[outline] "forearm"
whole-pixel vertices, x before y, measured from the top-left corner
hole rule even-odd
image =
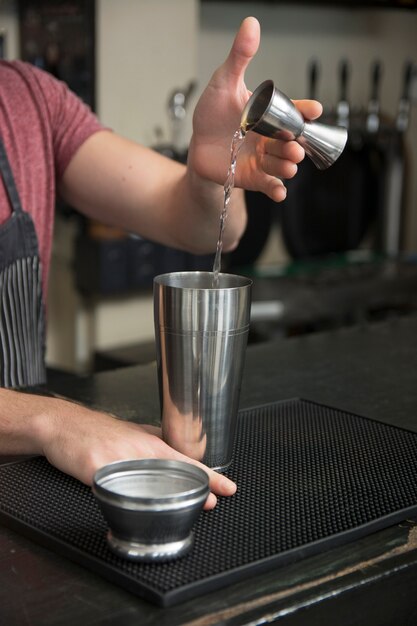
[[[179,246],[183,247],[187,246],[190,252],[201,253],[208,253],[215,252],[220,229],[220,217],[224,207],[224,192],[223,185],[217,184],[200,177],[192,168],[188,168],[184,181],[182,208],[185,218],[185,222],[172,224],[172,232],[176,227]],[[227,208],[227,218],[223,235],[223,250],[228,251],[234,249],[238,243],[246,227],[247,219],[245,199],[243,190],[235,188]]]
[[[198,175],[192,166],[188,168],[153,151],[112,133],[104,131],[95,134],[82,145],[68,166],[60,186],[61,193],[70,204],[88,216],[108,224],[114,225],[169,246],[181,248],[196,253],[207,253],[215,251],[219,227],[219,220],[223,205],[223,181],[212,182]],[[246,214],[243,191],[236,189],[229,206],[227,226],[224,237],[224,249],[230,249],[243,233],[246,222]],[[227,166],[223,175],[226,180]]]
[[[0,389],[0,454],[42,454],[42,422],[46,422],[47,416],[49,398],[43,399],[33,395],[6,389]]]

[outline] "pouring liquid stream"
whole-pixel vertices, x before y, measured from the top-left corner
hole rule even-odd
[[[224,186],[224,195],[223,208],[220,217],[220,223],[219,234],[214,262],[213,265],[213,273],[212,288],[218,288],[219,284],[219,276],[221,269],[221,257],[223,246],[223,235],[228,211],[228,207],[234,186],[237,158],[238,153],[244,141],[247,130],[246,126],[242,125],[234,133],[231,146],[231,154],[230,163],[226,180]]]

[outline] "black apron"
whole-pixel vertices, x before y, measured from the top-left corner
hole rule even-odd
[[[11,206],[11,217],[0,226],[0,386],[16,388],[43,384],[46,380],[45,361],[45,320],[42,293],[42,283],[41,268],[36,231],[30,215],[23,211],[3,142],[0,136],[0,171]]]

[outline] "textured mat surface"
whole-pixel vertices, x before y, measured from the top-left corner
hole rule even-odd
[[[303,400],[291,400],[241,412],[233,464],[228,473],[240,486],[235,497],[222,499],[215,510],[201,515],[196,525],[194,547],[188,555],[171,563],[139,564],[126,561],[112,554],[106,543],[106,526],[91,491],[82,484],[58,471],[41,458],[0,467],[0,522],[85,566],[140,596],[164,606],[168,606],[349,541],[417,514],[417,434]]]

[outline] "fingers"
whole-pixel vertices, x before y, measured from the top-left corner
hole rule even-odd
[[[304,149],[295,141],[286,141],[266,138],[253,135],[257,144],[255,150],[257,155],[255,168],[254,185],[254,189],[263,192],[276,202],[281,202],[286,198],[287,192],[283,180],[290,179],[295,176],[298,170],[297,164],[303,160],[305,155]]]
[[[251,60],[257,52],[260,41],[260,26],[258,20],[253,17],[247,17],[242,22],[234,41],[230,52],[225,64],[228,73],[238,78],[241,78]]]
[[[301,162],[305,155],[304,149],[295,141],[281,141],[269,140],[265,142],[263,154],[261,158],[261,166],[264,172],[271,176],[277,176],[284,179],[292,178],[298,172],[297,164]]]
[[[209,478],[209,486],[211,492],[205,504],[204,509],[209,510],[215,507],[217,502],[216,495],[223,496],[231,496],[236,492],[237,486],[234,482],[225,476],[209,468],[203,464],[197,461],[195,461],[177,452],[176,459],[188,462],[197,466],[204,470],[207,474]]]
[[[203,509],[207,511],[207,510],[211,510],[214,509],[217,503],[217,499],[214,493],[210,493],[204,505]]]
[[[313,120],[319,117],[323,113],[323,108],[320,102],[313,100],[293,100],[293,101],[297,108],[306,120]]]
[[[217,502],[216,494],[222,496],[231,496],[236,492],[237,488],[236,484],[225,476],[206,467],[199,464],[209,475],[209,484],[211,492],[205,504],[204,509],[209,510],[215,507]]]
[[[232,496],[236,491],[237,487],[235,483],[225,476],[209,468],[200,462],[195,460],[176,450],[159,439],[158,444],[155,450],[156,455],[174,460],[185,461],[203,469],[207,474],[209,478],[209,486],[211,492],[205,504],[204,509],[209,510],[215,507],[217,502],[216,495],[223,496]],[[157,436],[159,430],[151,426],[140,427],[145,428],[148,432],[153,434],[153,430]]]
[[[301,162],[305,156],[305,151],[296,141],[292,140],[276,139],[268,138],[268,139],[257,137],[257,145],[256,149],[258,157],[258,164],[263,172],[270,176],[284,179],[289,179],[294,177],[298,170],[297,164]],[[314,119],[322,114],[322,106],[319,102],[311,100],[294,101],[302,115],[307,119]],[[279,202],[285,198],[284,190],[280,181],[263,179],[263,186],[267,187],[264,191],[273,199]]]
[[[272,139],[267,139],[264,144],[264,154],[278,158],[282,161],[289,161],[295,164],[299,163],[304,159],[305,153],[301,145],[294,141],[283,141]]]
[[[215,471],[202,466],[209,475],[209,481],[210,487],[212,491],[219,495],[226,496],[232,495],[236,492],[237,488],[236,484],[231,480],[222,474]]]

